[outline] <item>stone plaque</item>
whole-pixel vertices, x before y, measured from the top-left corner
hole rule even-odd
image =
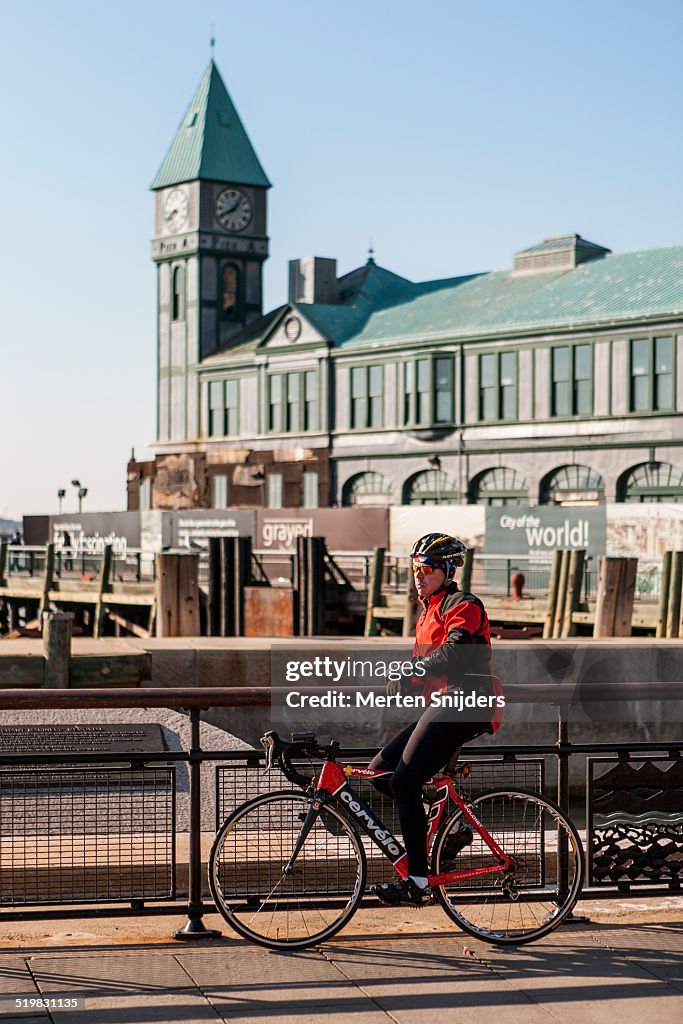
[[[42,725],[0,725],[0,754],[63,753],[147,753],[167,750],[160,725],[147,723],[105,724],[69,724]]]

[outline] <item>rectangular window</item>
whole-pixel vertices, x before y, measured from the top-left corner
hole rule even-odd
[[[654,342],[654,410],[669,410],[674,408],[673,393],[673,337],[655,337]]]
[[[239,432],[239,382],[236,380],[229,380],[225,382],[225,399],[224,436],[236,436]]]
[[[673,339],[670,335],[661,337],[632,339],[630,351],[630,408],[632,412],[667,411],[674,409],[674,354]]]
[[[367,367],[353,367],[351,373],[351,427],[363,427],[367,426]]]
[[[435,361],[435,406],[434,421],[439,424],[452,422],[453,418],[453,363],[451,357],[438,357]]]
[[[224,389],[224,384],[222,380],[209,383],[209,436],[221,436],[223,431]]]
[[[275,508],[282,508],[283,502],[283,478],[281,473],[269,473],[267,477],[267,507],[272,509]]]
[[[565,416],[571,414],[570,390],[570,350],[567,346],[552,348],[552,416]]]
[[[498,419],[498,387],[497,354],[480,355],[480,408],[479,419],[484,420]]]
[[[211,478],[211,487],[212,491],[211,498],[211,507],[215,509],[222,509],[227,508],[228,502],[228,481],[226,475],[216,475]]]
[[[479,420],[491,420],[514,419],[517,414],[517,352],[483,353],[479,358]]]
[[[631,341],[631,411],[648,411],[650,407],[649,391],[650,387],[650,374],[649,361],[650,347],[648,339],[639,339]]]
[[[308,431],[320,429],[319,420],[318,385],[318,376],[317,371],[305,371],[304,378],[305,399],[304,412],[304,429]]]
[[[502,419],[514,419],[517,415],[517,356],[515,352],[500,353],[500,395],[499,414]]]
[[[415,397],[415,365],[412,361],[404,364],[404,399],[403,420],[404,424],[410,424],[413,420],[413,405]]]
[[[283,383],[283,379],[282,375],[272,375],[269,379],[269,430],[279,432],[283,431],[283,397],[282,393]]]
[[[140,510],[150,510],[152,507],[152,477],[141,477],[139,481],[139,493],[138,506]]]
[[[551,416],[592,415],[593,404],[592,355],[591,346],[585,344],[572,346],[560,346],[552,348],[551,353],[552,376],[551,393]]]
[[[414,360],[405,363],[403,373],[403,423],[407,425],[424,425],[452,423],[454,414],[453,396],[453,360],[451,356],[439,356]]]
[[[295,373],[291,373],[286,376],[287,384],[287,416],[286,429],[289,431],[297,431],[301,429],[301,424],[300,375]]]
[[[578,415],[591,415],[593,410],[592,361],[591,345],[578,345],[573,348],[574,358],[574,370],[573,374],[574,392],[574,413]]]
[[[312,471],[305,471],[302,475],[302,507],[307,508],[315,508],[319,507],[319,473]]]
[[[369,383],[368,389],[369,395],[369,414],[368,427],[381,427],[383,420],[383,367],[382,365],[368,367]]]

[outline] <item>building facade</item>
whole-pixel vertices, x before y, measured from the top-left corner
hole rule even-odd
[[[574,234],[552,238],[512,255],[508,269],[415,284],[368,260],[364,266],[338,277],[335,260],[311,257],[290,261],[288,303],[263,315],[261,292],[262,266],[267,256],[267,179],[213,62],[204,76],[155,181],[155,233],[152,253],[158,267],[158,428],[154,462],[129,462],[129,507],[188,508],[454,504],[516,505],[683,501],[683,245],[617,255]]]

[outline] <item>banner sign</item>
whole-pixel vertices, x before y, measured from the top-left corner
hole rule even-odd
[[[468,546],[480,550],[484,549],[485,507],[480,505],[433,505],[431,506],[399,506],[390,508],[390,552],[398,555],[403,554],[408,555],[415,540],[428,533],[439,531],[458,537]]]
[[[173,512],[172,545],[176,547],[207,547],[206,543],[209,538],[224,537],[254,536],[256,527],[254,510],[190,510]]]
[[[124,559],[129,548],[140,548],[141,537],[140,524],[140,514],[136,511],[131,512],[90,513],[50,516],[50,535],[57,551],[67,547],[74,556],[88,556],[101,555],[104,551],[105,545],[112,545],[114,555]]]
[[[301,509],[259,510],[256,514],[256,536],[255,545],[256,549],[295,550],[297,537],[320,536],[325,538],[327,548],[331,551],[372,551],[376,546],[387,546],[388,528],[388,514],[385,508],[360,509],[356,508],[331,509]]]
[[[604,506],[584,506],[486,507],[486,554],[523,555],[542,562],[549,561],[554,551],[560,549],[586,549],[590,556],[603,556],[606,549],[606,514]]]

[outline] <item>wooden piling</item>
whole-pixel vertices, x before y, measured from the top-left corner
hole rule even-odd
[[[568,550],[561,551],[561,558],[559,579],[555,612],[553,623],[552,638],[557,640],[561,637],[565,607],[567,600],[567,592],[569,577],[570,556],[571,552]]]
[[[637,558],[621,558],[620,574],[612,636],[630,636],[632,632],[632,623],[638,560]]]
[[[656,638],[663,638],[666,634],[669,599],[669,589],[671,576],[672,558],[673,553],[671,550],[664,552],[662,560],[662,568],[658,617],[655,634]]]
[[[207,624],[207,632],[209,636],[216,637],[222,635],[221,626],[222,591],[223,591],[222,574],[221,539],[217,537],[211,537],[208,542],[209,556],[209,586]]]
[[[6,573],[8,549],[9,544],[5,538],[0,541],[0,586],[6,586]]]
[[[463,566],[460,572],[460,589],[464,592],[471,592],[474,555],[474,548],[469,548],[465,553]]]
[[[569,562],[567,592],[560,634],[561,639],[576,635],[576,627],[572,618],[574,612],[578,609],[582,586],[586,553],[586,549],[574,549],[569,554]]]
[[[43,612],[42,620],[44,663],[43,688],[67,688],[70,684],[70,667],[71,645],[74,614],[70,612]]]
[[[666,638],[675,638],[679,636],[681,604],[681,585],[683,581],[683,551],[673,551],[669,587],[668,610],[666,629]]]
[[[416,624],[420,613],[420,608],[418,596],[416,588],[415,577],[411,566],[409,569],[406,587],[402,632],[402,637],[414,637]],[[466,589],[463,584],[462,589]]]
[[[199,555],[191,552],[164,552],[156,555],[157,573],[157,626],[156,635],[160,637],[191,636],[199,636],[199,596],[198,577]]]
[[[43,612],[47,611],[49,600],[49,592],[53,588],[54,576],[55,552],[55,546],[54,542],[50,542],[46,545],[45,552],[45,567],[44,571],[41,597],[38,610],[38,619],[42,621]]]
[[[365,637],[377,635],[378,629],[374,614],[374,607],[379,605],[384,567],[385,547],[375,547],[368,585],[366,614],[364,632]]]
[[[244,605],[244,589],[251,582],[251,537],[221,538],[222,605],[221,624],[222,636],[245,636]]]
[[[631,635],[631,628],[637,568],[637,559],[606,557],[599,559],[598,588],[596,604],[594,634],[596,638]]]
[[[598,561],[598,579],[594,631],[594,637],[611,637],[615,613],[620,572],[619,560],[615,558],[601,557]]]
[[[103,601],[105,595],[111,591],[111,576],[113,560],[113,545],[107,544],[104,549],[101,562],[98,583],[98,599],[95,608],[93,630],[93,636],[98,639],[103,632],[105,613],[105,609]]]
[[[548,597],[546,614],[544,622],[542,635],[544,639],[551,639],[553,635],[553,627],[555,616],[562,558],[562,551],[556,550],[553,555],[550,573]]]

